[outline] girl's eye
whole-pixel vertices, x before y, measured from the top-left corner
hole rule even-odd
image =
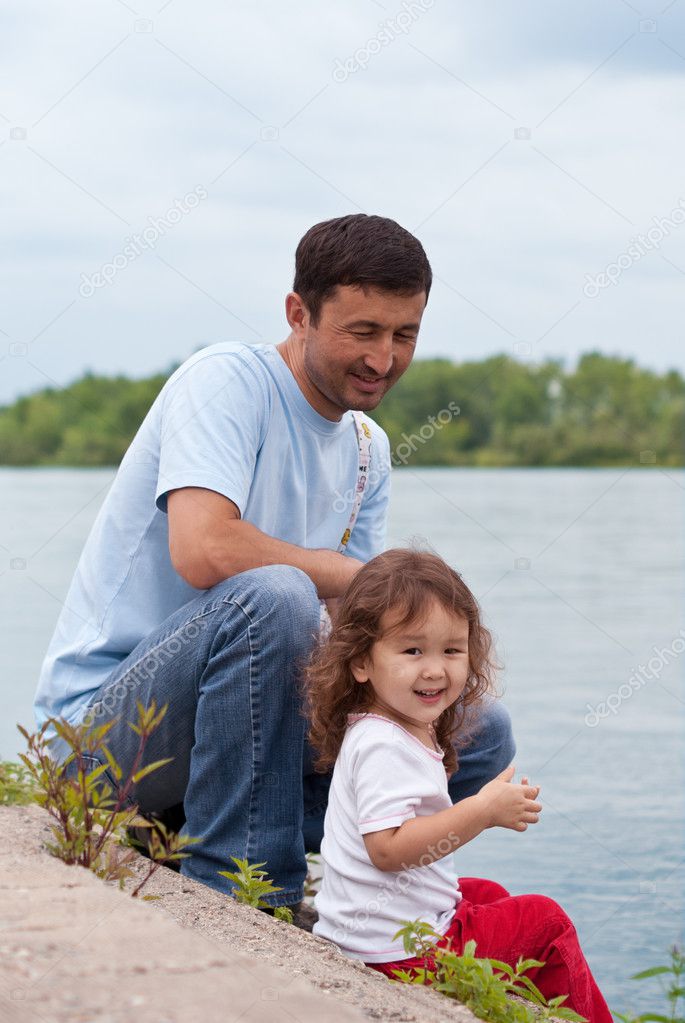
[[[446,648],[445,653],[452,654],[460,654],[467,652],[458,648]],[[408,648],[402,652],[406,654],[421,653],[420,648],[416,647]]]

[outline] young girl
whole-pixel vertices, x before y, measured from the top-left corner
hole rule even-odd
[[[315,767],[324,772],[334,765],[321,849],[324,873],[315,904],[319,917],[312,932],[337,944],[344,953],[391,977],[393,970],[434,965],[434,960],[406,957],[401,940],[393,940],[403,921],[422,919],[443,936],[437,944],[461,953],[467,941],[476,940],[476,954],[515,965],[520,956],[542,960],[545,965],[529,974],[547,998],[568,994],[565,1004],[594,1023],[611,1023],[612,1017],[582,953],[572,922],[554,900],[538,895],[511,896],[500,884],[475,878],[455,879],[448,855],[493,825],[522,832],[540,816],[539,787],[514,783],[512,766],[473,795],[453,805],[448,794],[447,777],[458,768],[455,750],[466,743],[465,721],[474,722],[478,706],[492,691],[494,675],[490,634],[481,622],[477,602],[458,574],[435,554],[393,548],[370,561],[357,573],[338,609],[330,636],[316,650],[305,674],[311,745],[319,752]]]

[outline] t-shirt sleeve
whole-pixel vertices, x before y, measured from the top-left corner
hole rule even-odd
[[[365,563],[384,551],[386,546],[388,509],[390,497],[390,479],[391,465],[389,441],[384,432],[376,427],[373,435],[369,478],[356,522],[345,553]]]
[[[352,776],[357,812],[357,824],[360,835],[400,826],[405,821],[416,816],[416,809],[426,796],[434,795],[435,783],[424,769],[420,759],[414,756],[405,745],[388,735],[388,739],[378,738],[370,741],[357,750],[353,757]]]
[[[209,355],[196,361],[171,383],[164,398],[161,423],[159,472],[156,493],[156,505],[165,513],[169,491],[185,487],[201,487],[221,494],[235,503],[243,516],[253,478],[256,461],[264,436],[269,414],[269,399],[266,387],[256,371],[237,352]]]

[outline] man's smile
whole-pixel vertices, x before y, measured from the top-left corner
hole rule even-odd
[[[384,381],[388,378],[384,377],[368,377],[352,372],[349,374],[353,377],[357,387],[366,393],[374,393],[379,390]]]

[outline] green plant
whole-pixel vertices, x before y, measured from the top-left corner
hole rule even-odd
[[[670,1023],[685,1023],[685,1017],[679,1009],[680,1000],[685,998],[685,982],[683,978],[685,971],[685,955],[679,947],[675,945],[670,950],[671,961],[669,965],[652,967],[632,975],[630,979],[635,980],[641,980],[658,976],[662,978],[671,977],[668,987],[661,986],[668,1003],[668,1014],[651,1012],[647,1012],[639,1015],[612,1013],[624,1023]]]
[[[267,872],[259,868],[266,866],[265,862],[249,864],[247,859],[241,859],[232,856],[231,858],[238,867],[238,872],[220,871],[218,873],[232,881],[235,886],[232,895],[239,902],[255,908],[271,908],[262,896],[270,894],[283,890],[278,886],[274,886],[272,882],[267,876]],[[293,915],[291,909],[286,906],[274,907],[273,914],[275,918],[288,923],[293,923]]]
[[[545,965],[539,961],[519,959],[515,969],[499,960],[477,957],[475,940],[467,942],[461,956],[448,947],[437,947],[435,943],[441,936],[428,924],[418,920],[405,922],[395,936],[402,938],[405,951],[410,955],[427,960],[424,968],[393,971],[400,982],[430,985],[447,997],[458,999],[478,1016],[493,1023],[532,1023],[536,1020],[556,1018],[576,1023],[586,1023],[585,1018],[563,1006],[566,995],[547,1000],[526,973],[530,970]]]
[[[153,828],[149,846],[150,866],[132,893],[135,898],[160,865],[189,856],[183,848],[199,839],[169,833],[159,821],[153,823],[139,813],[136,805],[125,806],[131,787],[147,775],[169,762],[171,757],[141,767],[145,746],[166,713],[167,704],[158,711],[153,700],[147,709],[138,701],[138,721],[128,725],[139,737],[139,744],[129,776],[123,780],[123,771],[106,744],[106,737],[116,719],[96,727],[83,725],[73,726],[61,718],[49,718],[34,735],[18,726],[27,743],[27,754],[19,754],[29,778],[35,802],[45,808],[55,822],[52,828],[54,842],[46,844],[47,850],[67,863],[84,866],[106,880],[117,880],[121,889],[126,879],[132,876],[131,863],[136,857],[127,828]],[[46,732],[51,725],[72,751],[59,765],[49,753]],[[76,777],[67,779],[64,768],[76,762]],[[108,767],[116,784],[116,792],[103,776]],[[100,765],[90,770],[88,766],[94,759]]]
[[[22,764],[14,762],[0,762],[0,805],[26,805],[34,800],[35,786],[31,779],[30,771]]]

